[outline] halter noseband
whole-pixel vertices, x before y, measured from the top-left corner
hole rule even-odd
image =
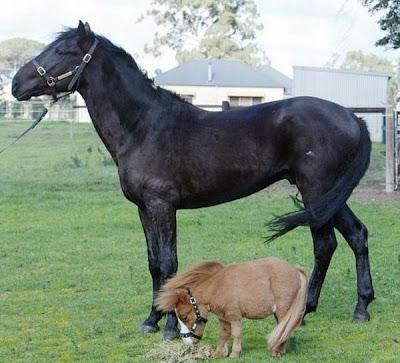
[[[202,317],[196,300],[189,289],[187,289],[188,294],[190,299],[189,299],[192,306],[195,312],[196,318],[195,322],[192,327],[190,331],[186,333],[180,333],[180,337],[185,338],[192,337],[198,340],[202,340],[202,335],[201,335],[194,334],[198,324],[204,324],[204,326],[207,322],[209,320],[203,317]]]
[[[68,85],[68,90],[71,93],[75,92],[78,87],[81,74],[86,66],[90,61],[92,57],[94,51],[97,46],[98,40],[96,37],[95,40],[88,52],[84,56],[80,65],[77,66],[72,70],[55,77],[49,75],[43,66],[41,66],[34,58],[32,61],[38,73],[42,77],[44,77],[48,85],[48,86],[52,88],[52,94],[54,101],[58,101],[57,96],[56,83],[68,77],[74,76]]]

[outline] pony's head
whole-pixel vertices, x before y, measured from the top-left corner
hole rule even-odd
[[[59,92],[66,92],[72,90],[71,82],[85,58],[88,62],[90,57],[86,56],[95,40],[95,36],[88,23],[83,24],[80,20],[78,28],[69,30],[60,34],[58,38],[45,48],[46,49],[31,61],[25,64],[15,75],[12,82],[12,94],[19,100],[29,100],[32,96],[49,95],[53,95]]]
[[[202,336],[205,326],[206,321],[205,317],[208,312],[207,306],[200,301],[197,301],[192,294],[190,289],[195,289],[198,285],[206,282],[211,277],[220,270],[224,268],[223,264],[217,261],[202,261],[185,271],[171,278],[163,285],[155,302],[158,309],[164,312],[168,312],[175,311],[181,326],[181,336],[186,344],[194,344],[198,343]],[[197,291],[201,291],[199,288]]]
[[[198,302],[188,289],[181,288],[173,291],[161,291],[156,301],[156,305],[158,309],[164,312],[169,312],[175,310],[175,312],[181,327],[180,334],[184,342],[189,345],[197,344],[202,337],[205,327],[207,321],[206,316],[208,311],[205,305]]]

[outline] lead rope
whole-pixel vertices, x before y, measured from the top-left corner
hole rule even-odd
[[[11,142],[2,149],[0,150],[0,154],[4,152],[4,151],[15,143],[19,140],[30,131],[34,128],[35,128],[48,112],[49,109],[59,100],[72,94],[72,91],[61,96],[57,97],[50,103],[49,108],[44,108],[41,113],[26,130],[17,137]]]

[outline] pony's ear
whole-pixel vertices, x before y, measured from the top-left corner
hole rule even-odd
[[[179,299],[178,295],[176,291],[169,291],[161,290],[158,295],[158,296],[155,301],[155,306],[156,304],[157,309],[163,312],[168,312],[173,311],[178,303]]]
[[[188,293],[186,289],[180,288],[176,290],[177,300],[180,301],[185,302],[188,298]]]

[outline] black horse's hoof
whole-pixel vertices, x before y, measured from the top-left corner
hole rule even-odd
[[[179,330],[177,329],[167,329],[169,330],[165,330],[161,338],[161,340],[166,341],[171,341],[179,338]]]
[[[139,332],[142,333],[154,333],[159,331],[161,329],[157,326],[159,325],[150,325],[142,324],[139,329]]]
[[[353,322],[359,323],[368,322],[370,320],[370,316],[368,312],[364,312],[366,313],[354,313],[353,318]]]

